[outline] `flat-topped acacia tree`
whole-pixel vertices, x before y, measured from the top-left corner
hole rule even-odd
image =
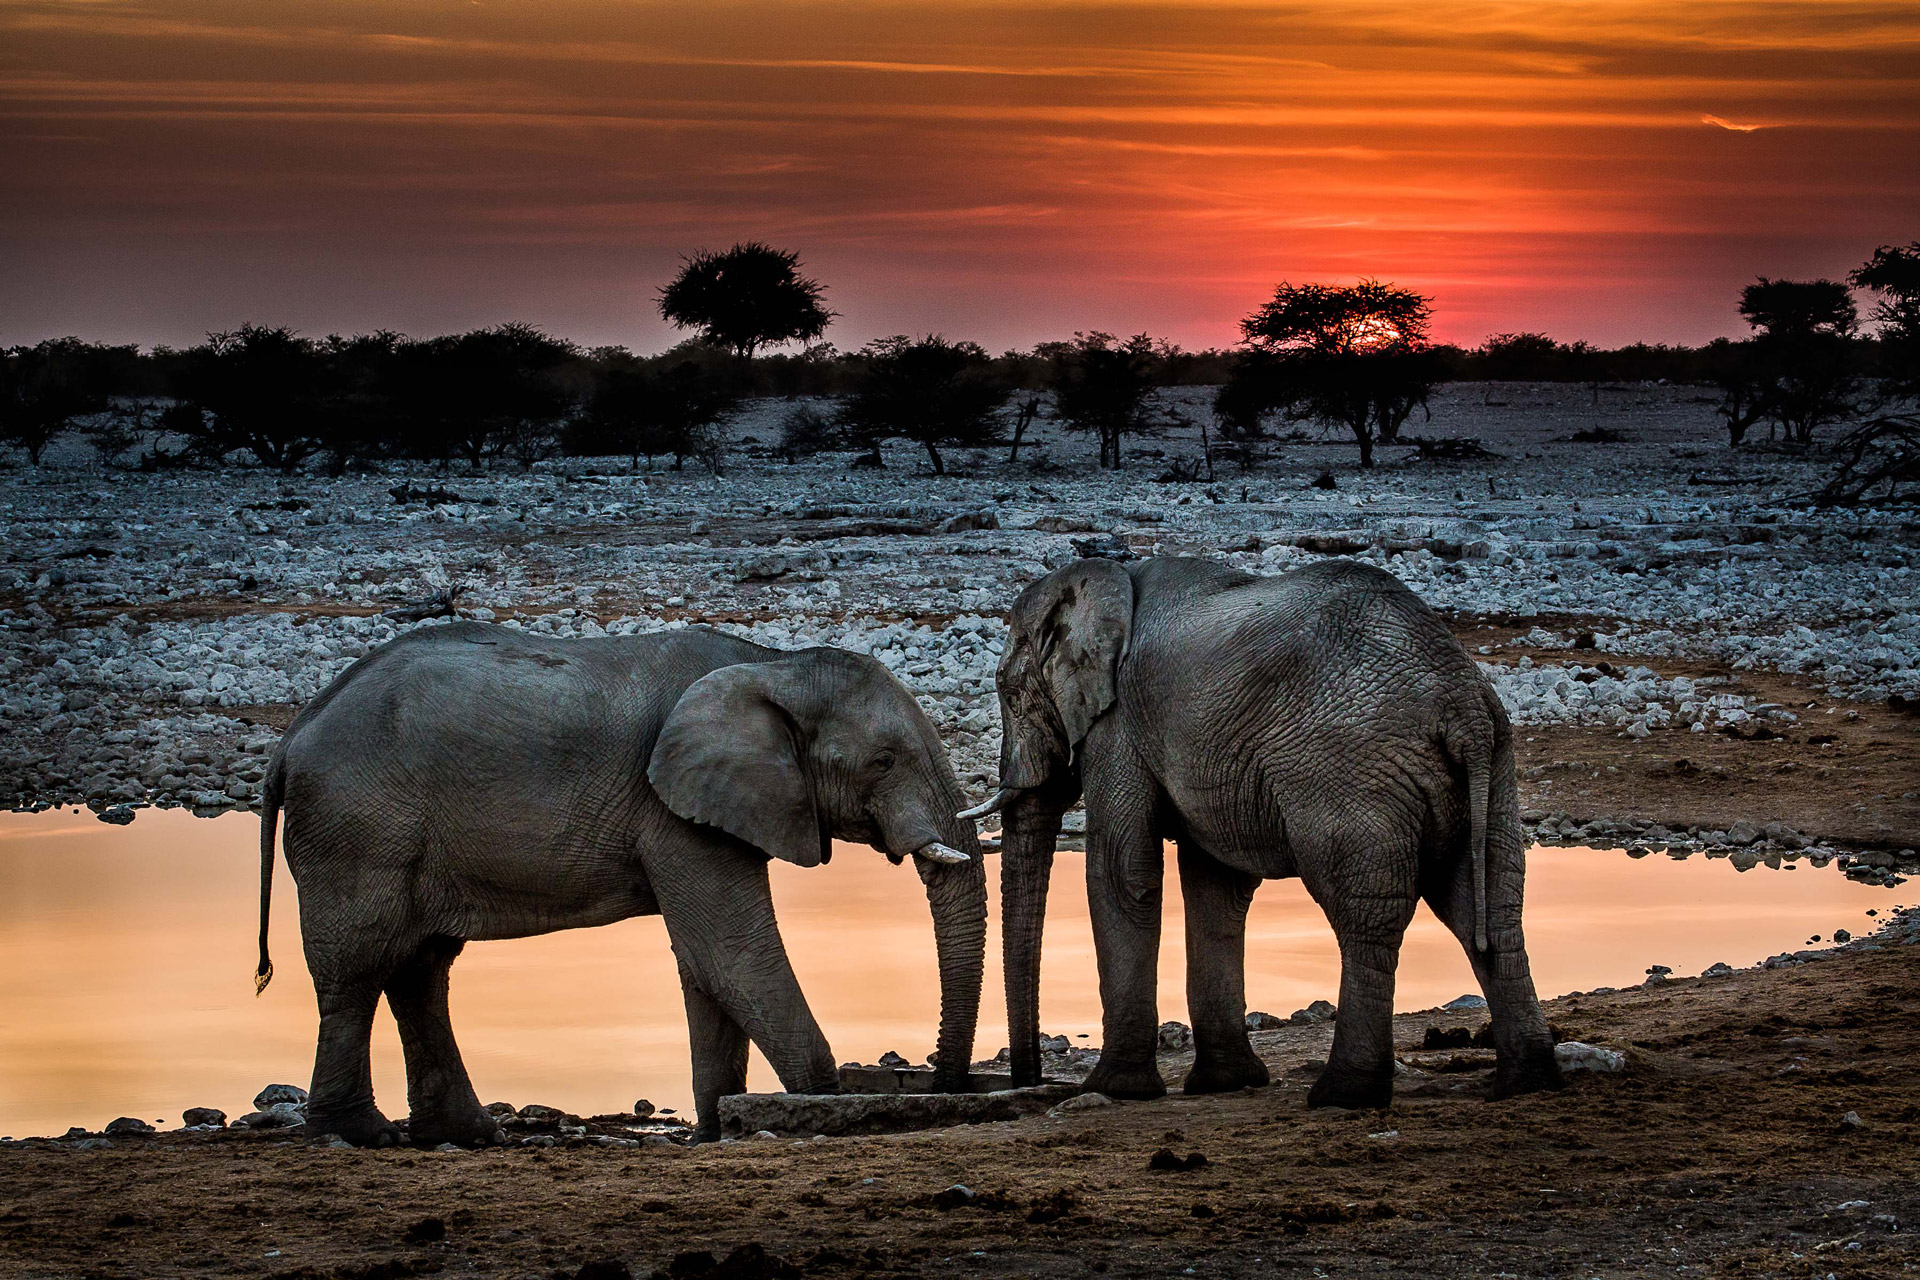
[[[1360,448],[1362,467],[1371,467],[1374,440],[1392,441],[1413,409],[1423,404],[1441,372],[1429,346],[1430,300],[1414,291],[1370,279],[1351,286],[1281,283],[1272,299],[1242,320],[1243,354],[1216,400],[1216,413],[1235,428],[1256,434],[1265,416],[1280,410],[1351,430]]]
[[[659,290],[659,314],[677,327],[695,329],[702,341],[729,349],[742,359],[749,359],[763,346],[818,339],[835,316],[823,303],[825,289],[819,282],[801,274],[798,255],[757,241],[737,243],[724,252],[699,252],[685,259],[677,277]]]

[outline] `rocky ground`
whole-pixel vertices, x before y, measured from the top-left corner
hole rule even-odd
[[[1643,987],[1572,994],[1547,1003],[1569,1070],[1564,1092],[1486,1102],[1488,1053],[1472,1046],[1485,1012],[1453,1007],[1398,1017],[1398,1096],[1385,1112],[1306,1111],[1303,1095],[1327,1050],[1331,1024],[1312,1014],[1253,1036],[1275,1084],[1226,1096],[1116,1104],[1085,1094],[1043,1116],[938,1131],[870,1137],[768,1137],[693,1148],[619,1128],[634,1117],[572,1118],[531,1106],[506,1120],[527,1142],[479,1151],[360,1151],[312,1145],[275,1126],[89,1136],[0,1144],[0,1276],[148,1277],[202,1274],[352,1280],[446,1273],[614,1280],[632,1275],[735,1280],[808,1275],[1405,1276],[1900,1276],[1920,1266],[1920,1067],[1920,918],[1908,912],[1866,941],[1685,979],[1656,975]],[[1160,1065],[1177,1082],[1190,1054],[1170,1047]],[[1054,1054],[1053,1070],[1072,1072],[1073,1056]]]
[[[830,643],[874,653],[923,698],[971,788],[990,784],[999,742],[992,679],[1012,595],[1090,540],[1118,542],[1137,553],[1211,555],[1264,574],[1338,554],[1384,564],[1454,620],[1525,732],[1528,802],[1545,838],[1672,840],[1772,854],[1862,852],[1896,870],[1920,836],[1912,750],[1920,740],[1920,526],[1909,508],[1819,513],[1793,502],[1823,474],[1820,459],[1723,447],[1704,396],[1688,388],[1534,386],[1447,387],[1421,434],[1481,438],[1499,457],[1442,463],[1393,447],[1365,474],[1337,439],[1286,444],[1252,472],[1221,463],[1212,482],[1159,480],[1198,440],[1142,439],[1122,473],[1099,473],[1088,441],[1044,425],[1015,465],[999,453],[955,457],[957,475],[932,477],[917,452],[894,451],[884,472],[851,470],[844,455],[789,465],[766,456],[785,404],[767,403],[741,417],[733,460],[721,477],[576,460],[471,476],[393,469],[332,479],[259,470],[136,476],[66,463],[0,473],[0,637],[1,795],[19,807],[85,800],[119,820],[125,805],[245,806],[253,802],[267,750],[294,710],[362,654],[411,625],[382,615],[454,588],[461,613],[557,635],[616,634],[709,623],[782,647]],[[1572,440],[1594,430],[1626,437],[1615,444]]]
[[[964,456],[944,479],[902,450],[877,474],[832,457],[789,466],[764,455],[785,405],[763,405],[738,424],[739,449],[722,477],[576,461],[474,476],[397,469],[332,479],[251,470],[148,476],[101,472],[74,458],[0,473],[0,797],[21,808],[84,800],[110,822],[145,804],[248,808],[279,727],[354,659],[413,623],[383,615],[452,590],[461,613],[564,636],[717,624],[776,646],[835,643],[875,654],[923,699],[970,789],[990,786],[999,742],[991,680],[1017,590],[1094,540],[1135,552],[1216,556],[1260,573],[1345,554],[1384,564],[1445,613],[1505,700],[1520,732],[1523,799],[1536,838],[1765,862],[1842,863],[1855,878],[1899,884],[1920,844],[1920,530],[1910,509],[1820,513],[1795,503],[1823,474],[1819,459],[1724,448],[1700,395],[1678,388],[1449,387],[1421,435],[1480,437],[1499,457],[1440,463],[1394,448],[1367,474],[1339,441],[1290,443],[1251,473],[1221,465],[1213,482],[1156,479],[1197,442],[1148,439],[1118,476],[1093,469],[1090,442],[1044,429],[1019,463]],[[482,1152],[356,1152],[306,1144],[295,1097],[268,1094],[245,1128],[189,1116],[184,1132],[119,1131],[0,1145],[0,1275],[387,1277],[444,1271],[572,1277],[952,1274],[1895,1275],[1913,1269],[1920,996],[1908,914],[1885,934],[1763,966],[1550,1002],[1569,1059],[1622,1069],[1575,1072],[1564,1094],[1487,1104],[1473,1009],[1402,1016],[1400,1098],[1387,1114],[1306,1113],[1303,1093],[1330,1034],[1324,1010],[1256,1032],[1276,1085],[1223,1098],[1070,1107],[1011,1122],[888,1137],[772,1138],[686,1150],[670,1120],[503,1108],[513,1144]],[[1083,1073],[1088,1051],[1059,1045],[1054,1074]],[[1162,1066],[1177,1081],[1184,1049],[1171,1029]],[[1599,428],[1625,441],[1575,442]]]

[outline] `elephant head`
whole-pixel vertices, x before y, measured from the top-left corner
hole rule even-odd
[[[963,797],[940,737],[914,698],[881,664],[869,657],[823,648],[718,669],[691,684],[671,711],[654,746],[648,779],[667,806],[683,818],[718,828],[768,854],[805,867],[828,861],[833,838],[870,844],[897,864],[912,857],[932,910],[942,995],[935,1088],[961,1090],[970,1065],[982,983],[986,917],[985,878],[975,824],[954,812]]]
[[[1003,733],[999,791],[989,802],[960,815],[970,820],[1000,809],[1004,812],[1002,886],[1004,964],[1014,1084],[1035,1085],[1040,1079],[1038,1036],[1039,960],[1050,871],[1062,815],[1079,795],[1079,750],[1093,724],[1115,702],[1120,665],[1131,634],[1134,596],[1131,577],[1122,566],[1105,559],[1084,559],[1056,571],[1028,587],[1016,600],[1010,618],[1010,635],[997,674]]]

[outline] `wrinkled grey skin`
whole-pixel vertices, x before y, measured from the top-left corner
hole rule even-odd
[[[399,1136],[374,1105],[369,1072],[369,1025],[383,991],[402,1034],[414,1144],[495,1140],[461,1060],[447,1016],[448,968],[467,940],[518,937],[662,914],[679,966],[690,1032],[699,1136],[718,1137],[717,1098],[744,1090],[749,1039],[762,1050],[788,1091],[837,1092],[836,1064],[797,984],[776,925],[769,889],[770,856],[811,867],[829,859],[831,837],[874,845],[896,862],[913,856],[932,909],[943,996],[936,1088],[961,1089],[972,1052],[984,957],[985,885],[974,823],[954,817],[962,796],[937,733],[906,689],[873,659],[827,648],[782,653],[704,629],[642,637],[549,641],[497,626],[466,622],[414,631],[355,664],[300,713],[275,752],[264,788],[260,986],[270,974],[266,936],[275,816],[285,809],[285,855],[298,888],[303,939],[321,1016],[307,1127],[361,1144],[388,1145]]]
[[[1244,1030],[1244,934],[1247,909],[1259,880],[1298,876],[1329,917],[1342,952],[1340,1010],[1331,1057],[1309,1095],[1309,1105],[1384,1106],[1392,1097],[1392,987],[1403,933],[1421,897],[1462,941],[1490,1005],[1498,1059],[1494,1092],[1500,1096],[1559,1084],[1551,1038],[1532,985],[1521,927],[1523,852],[1510,727],[1496,696],[1442,622],[1391,574],[1349,561],[1329,561],[1275,578],[1260,578],[1198,559],[1160,558],[1129,565],[1082,559],[1031,585],[1017,600],[997,681],[1002,709],[1003,896],[1005,963],[1015,1083],[1038,1081],[1038,965],[1049,872],[1063,810],[1084,793],[1087,809],[1087,878],[1104,1014],[1104,1051],[1086,1087],[1117,1097],[1159,1097],[1166,1089],[1155,1064],[1163,841],[1175,840],[1185,903],[1189,1002],[1197,1049],[1187,1093],[1221,1092],[1269,1080]],[[1476,888],[1484,883],[1483,943],[1476,939]]]

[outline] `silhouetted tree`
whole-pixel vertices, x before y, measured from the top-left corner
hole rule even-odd
[[[188,350],[174,395],[200,412],[193,419],[183,415],[175,421],[192,432],[195,451],[213,462],[240,448],[252,452],[259,462],[289,473],[327,444],[328,419],[324,409],[326,361],[317,344],[288,328],[247,324],[235,331],[211,334],[206,342]]]
[[[1051,367],[1055,413],[1067,430],[1095,432],[1100,444],[1099,466],[1116,469],[1122,465],[1122,446],[1126,436],[1157,431],[1159,422],[1149,403],[1156,386],[1153,342],[1143,333],[1121,341],[1107,332],[1077,332],[1073,342],[1043,344],[1035,350],[1047,354]]]
[[[32,465],[38,465],[46,445],[74,425],[76,419],[104,411],[108,406],[108,364],[117,350],[66,337],[44,340],[31,346],[17,346],[0,353],[0,440],[25,449]]]
[[[463,457],[476,470],[486,458],[508,452],[527,465],[547,448],[574,405],[574,395],[561,375],[577,349],[525,323],[513,323],[404,345],[397,351],[394,371],[396,412],[406,424],[404,441],[408,452],[427,458]]]
[[[814,405],[799,405],[784,415],[774,449],[775,454],[790,463],[844,446],[844,436],[832,418]]]
[[[1413,409],[1423,404],[1444,370],[1427,343],[1430,321],[1429,300],[1415,292],[1370,279],[1353,286],[1281,284],[1270,301],[1241,321],[1244,355],[1214,401],[1217,415],[1242,439],[1258,435],[1268,414],[1282,412],[1349,429],[1358,443],[1363,467],[1371,467],[1375,439],[1392,440]]]
[[[323,363],[324,409],[328,422],[327,435],[328,471],[338,475],[352,459],[404,451],[404,424],[402,402],[403,366],[409,340],[396,332],[384,330],[348,338],[332,334],[319,346]]]
[[[905,438],[918,444],[926,451],[936,475],[945,473],[941,447],[982,447],[996,438],[995,416],[1011,392],[996,377],[986,350],[971,342],[950,342],[937,334],[915,341],[901,334],[872,342],[861,353],[864,370],[838,419],[849,440],[867,451],[877,462],[881,443],[890,438]]]
[[[734,379],[691,360],[682,360],[662,368],[647,362],[631,360],[604,371],[580,418],[567,431],[568,451],[577,454],[624,453],[636,470],[641,457],[672,455],[676,471],[692,456],[717,471],[723,450],[718,423],[737,406],[740,398]]]
[[[1722,395],[1715,409],[1728,429],[1731,447],[1739,447],[1749,431],[1765,415],[1764,381],[1752,342],[1732,342],[1722,337],[1704,348],[1706,375]]]
[[[1009,464],[1017,462],[1018,453],[1026,431],[1038,419],[1042,405],[1041,397],[1034,395],[1027,395],[1022,397],[1016,413],[1008,457]]]
[[[1848,276],[1854,286],[1874,291],[1878,296],[1871,318],[1878,325],[1879,355],[1877,369],[1892,397],[1920,399],[1920,240],[1905,247],[1880,246],[1867,261]]]
[[[792,341],[808,341],[819,338],[835,315],[824,306],[824,286],[800,273],[798,255],[756,241],[737,243],[725,252],[702,252],[686,259],[677,277],[658,292],[661,317],[678,327],[696,329],[703,341],[733,350],[741,359],[750,359],[761,346]]]
[[[1780,425],[1790,440],[1807,445],[1820,425],[1852,415],[1857,384],[1853,338],[1858,314],[1845,284],[1834,280],[1795,281],[1761,278],[1741,291],[1740,312],[1755,332],[1753,347],[1761,382],[1760,397],[1763,417]]]
[[[1477,353],[1483,377],[1496,381],[1541,381],[1556,380],[1565,376],[1566,364],[1560,344],[1543,332],[1520,332],[1489,335]]]

